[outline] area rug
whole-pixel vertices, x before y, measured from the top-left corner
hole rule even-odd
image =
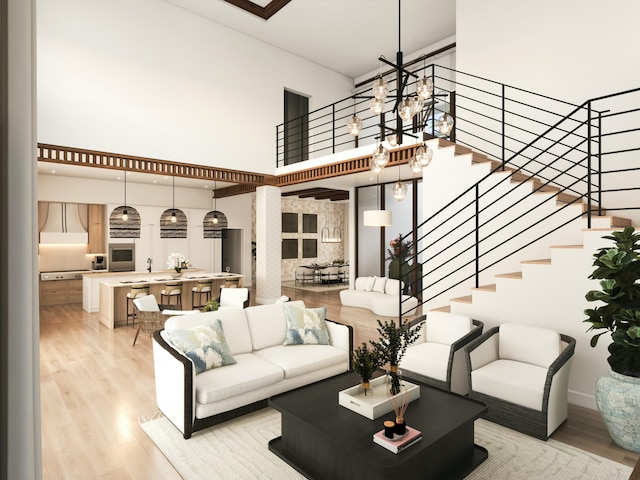
[[[163,453],[185,480],[304,479],[301,475],[268,450],[268,441],[280,435],[280,413],[270,408],[266,408],[194,434],[190,440],[184,440],[180,432],[164,417],[140,424],[142,428]],[[476,422],[476,442],[489,450],[489,458],[466,478],[472,480],[604,480],[627,480],[632,468],[592,454],[553,440],[543,442],[481,419]]]
[[[339,290],[348,289],[348,285],[341,284],[319,285],[314,286],[306,284],[304,285],[297,284],[292,280],[290,281],[282,281],[282,287],[292,288],[300,290],[315,292],[322,292],[335,291]]]

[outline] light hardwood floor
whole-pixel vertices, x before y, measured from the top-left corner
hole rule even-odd
[[[156,412],[151,343],[149,336],[141,334],[134,348],[132,344],[134,329],[125,326],[110,331],[98,323],[98,315],[84,312],[79,303],[59,306],[40,307],[40,322],[42,459],[44,479],[135,479],[172,480],[181,478],[138,425],[140,421],[151,419]],[[637,462],[638,455],[613,445],[598,412],[570,405],[568,421],[553,435],[554,439],[631,466]],[[354,345],[377,337],[375,316],[362,309],[341,306],[337,292],[316,293],[283,288],[283,293],[294,299],[304,300],[308,307],[327,306],[329,318],[354,326]]]

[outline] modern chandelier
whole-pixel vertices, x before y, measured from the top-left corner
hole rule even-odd
[[[434,84],[432,78],[427,77],[423,71],[422,79],[405,68],[403,62],[403,54],[400,43],[401,33],[401,0],[398,0],[398,50],[396,54],[396,63],[389,62],[384,56],[379,56],[379,61],[390,66],[394,69],[398,87],[395,92],[395,101],[391,112],[395,114],[395,127],[386,126],[383,118],[385,106],[390,90],[381,70],[372,83],[371,95],[354,95],[354,113],[347,122],[347,127],[351,135],[358,136],[362,128],[363,122],[357,115],[355,111],[355,98],[369,99],[369,108],[374,115],[380,115],[381,137],[388,142],[389,146],[394,147],[403,143],[403,135],[416,136],[408,132],[403,125],[413,120],[416,115],[423,113],[427,109],[424,119],[428,118],[428,113],[435,106],[435,97],[441,97],[449,94],[442,92],[434,94]],[[414,174],[419,174],[431,161],[433,152],[426,144],[422,144],[416,151],[409,163],[411,170]],[[378,144],[373,153],[370,166],[373,172],[378,175],[388,162],[389,158],[388,151],[382,144]],[[454,119],[449,113],[444,112],[438,118],[434,118],[434,127],[442,135],[448,136],[451,132],[454,124]],[[410,77],[415,78],[415,92],[409,92]],[[403,182],[399,180],[396,184],[399,193]]]

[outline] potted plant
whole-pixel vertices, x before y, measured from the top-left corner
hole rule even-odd
[[[207,311],[217,311],[219,307],[219,302],[214,298],[209,299],[202,308],[202,311],[206,312]]]
[[[640,285],[638,281],[640,277],[640,236],[631,226],[621,231],[602,237],[615,242],[615,247],[601,248],[594,254],[594,264],[596,268],[589,278],[600,280],[601,290],[591,290],[586,295],[587,301],[599,301],[604,303],[584,311],[588,318],[584,321],[590,324],[588,331],[603,330],[593,336],[590,343],[592,347],[596,346],[600,337],[610,332],[612,341],[608,348],[609,353],[608,362],[612,370],[596,381],[596,403],[613,439],[618,445],[636,452],[640,452],[640,411],[636,408],[629,408],[628,405],[640,405]],[[619,402],[622,397],[625,401]]]
[[[360,347],[353,350],[352,355],[352,363],[354,371],[360,375],[361,379],[361,385],[366,396],[370,386],[370,380],[376,370],[381,364],[378,352],[374,349],[368,349],[367,344],[363,342]]]
[[[398,366],[402,358],[406,352],[407,347],[413,343],[419,338],[421,326],[412,327],[409,321],[400,319],[398,323],[393,320],[383,322],[377,319],[378,326],[377,330],[381,337],[378,342],[370,341],[380,360],[380,365],[389,363],[390,391],[391,395],[397,395],[400,391],[400,380],[398,374]]]

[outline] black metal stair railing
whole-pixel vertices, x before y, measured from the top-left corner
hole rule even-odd
[[[592,215],[612,212],[640,210],[640,203],[634,204],[640,185],[640,164],[636,155],[640,148],[640,88],[588,100],[571,111],[529,143],[513,153],[478,181],[428,215],[415,232],[410,232],[400,238],[413,240],[417,247],[409,261],[413,266],[403,279],[421,299],[423,308],[443,300],[446,292],[480,286],[484,276],[495,273],[497,267],[578,219],[586,218],[586,227],[592,226]],[[458,142],[475,149],[472,136],[467,136],[464,127],[458,130]],[[399,307],[399,318],[408,313],[401,300]],[[548,210],[547,206],[558,201],[562,203]],[[496,181],[496,175],[502,172],[504,177]],[[423,286],[417,293],[416,285]],[[571,211],[571,205],[580,205]]]

